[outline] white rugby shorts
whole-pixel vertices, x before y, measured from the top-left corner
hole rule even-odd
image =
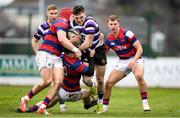
[[[58,96],[60,100],[65,101],[72,102],[80,100],[83,93],[84,90],[85,92],[85,89],[81,89],[81,91],[71,92],[65,90],[61,87],[58,93]]]
[[[38,66],[39,71],[43,68],[63,68],[62,59],[61,58],[57,56],[52,54],[45,51],[38,51],[36,55],[36,59],[35,59]]]
[[[115,66],[114,67],[115,70],[117,70],[121,71],[125,73],[125,75],[127,75],[133,70],[128,69],[128,64],[132,61],[134,57],[127,59],[122,60],[124,59],[119,59]],[[138,64],[142,65],[143,67],[144,63],[144,62],[142,58],[140,59],[138,59],[135,64],[135,65]]]

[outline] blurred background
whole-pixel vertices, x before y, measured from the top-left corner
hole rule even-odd
[[[31,46],[31,40],[34,32],[39,24],[46,20],[46,7],[50,4],[56,4],[60,9],[64,7],[72,7],[76,5],[83,5],[85,8],[86,14],[92,16],[97,19],[101,30],[106,37],[108,34],[107,21],[109,14],[117,14],[120,18],[121,27],[123,27],[133,31],[135,33],[142,44],[144,49],[143,56],[145,59],[145,77],[152,87],[156,86],[165,87],[180,87],[180,79],[179,75],[180,71],[180,32],[180,0],[1,0],[0,5],[0,84],[32,84],[38,80],[39,76],[36,64],[34,60],[34,53]],[[133,76],[132,74],[126,82],[121,81],[122,86],[134,86],[137,84],[135,82],[130,80]],[[109,62],[114,62],[115,56],[112,51],[108,57]],[[106,79],[112,67],[108,65],[106,76]],[[11,81],[11,77],[16,77],[17,82],[15,83]],[[31,78],[25,80],[24,77]],[[172,80],[169,82],[170,78]]]

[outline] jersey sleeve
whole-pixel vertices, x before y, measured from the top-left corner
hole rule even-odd
[[[78,73],[82,73],[82,74],[86,72],[88,70],[88,66],[84,64],[83,63],[82,61],[78,61],[77,60],[76,65],[78,65],[76,69],[76,70]]]
[[[68,28],[68,24],[67,21],[66,21],[62,19],[58,19],[53,22],[55,23],[53,23],[57,31],[60,30],[62,30],[66,32]]]
[[[42,25],[39,25],[35,33],[34,32],[34,37],[38,40],[42,39],[40,38],[43,37],[43,30],[41,26]]]
[[[95,21],[93,20],[87,20],[85,23],[85,33],[86,35],[93,34],[96,32],[96,27],[97,25]]]
[[[128,40],[128,42],[131,42],[129,43],[134,44],[137,40],[136,36],[135,35],[132,31],[127,31],[125,34],[125,38],[129,39]]]

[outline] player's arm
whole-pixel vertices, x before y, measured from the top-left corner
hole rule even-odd
[[[109,52],[110,48],[109,44],[108,39],[107,39],[104,44],[105,44],[105,48],[106,54]]]
[[[136,49],[137,50],[135,55],[132,61],[128,64],[128,68],[131,69],[132,69],[132,68],[135,64],[136,62],[141,56],[143,52],[143,49],[141,44],[137,39],[133,44],[133,45]]]
[[[72,44],[66,37],[66,32],[62,30],[58,30],[57,33],[59,42],[66,48],[72,51],[76,54],[77,57],[80,57],[81,55],[81,51]]]
[[[102,33],[100,33],[99,40],[100,42],[104,43],[104,34]]]
[[[133,43],[133,45],[136,49],[137,51],[134,57],[133,61],[136,62],[141,56],[143,52],[143,49],[141,44],[138,39],[137,41]]]
[[[94,36],[90,34],[85,36],[85,40],[79,47],[80,50],[82,51],[92,46],[92,44],[94,37]]]
[[[43,36],[43,32],[39,29],[41,29],[41,25],[39,25],[36,31],[33,36],[32,41],[31,40],[32,47],[35,53],[37,53],[38,50],[40,45],[39,41]]]
[[[143,49],[141,44],[137,38],[136,37],[134,33],[130,31],[127,31],[126,34],[127,37],[128,35],[128,42],[132,44],[136,49],[136,53],[133,60],[134,63],[140,58],[143,52]]]
[[[32,39],[31,45],[32,43],[32,47],[35,53],[36,54],[39,48],[40,43],[38,42],[39,40],[34,37]]]

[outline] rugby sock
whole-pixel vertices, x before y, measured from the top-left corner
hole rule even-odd
[[[104,92],[102,91],[98,91],[98,103],[102,103],[103,102],[102,98],[103,100]]]
[[[34,95],[32,91],[33,90],[29,91],[28,96],[30,100]]]
[[[109,103],[109,99],[103,99],[103,105],[108,105]]]
[[[33,112],[38,110],[39,106],[38,108],[38,105],[34,105],[30,107],[30,111],[28,112]]]
[[[103,99],[103,109],[106,109],[107,111],[109,103],[109,99]]]
[[[45,105],[45,107],[50,103],[51,100],[50,100],[51,99],[46,96],[46,98],[44,99],[43,104],[41,106],[43,105],[44,108],[44,105]],[[43,105],[43,104],[45,104]]]
[[[140,95],[141,93],[141,98],[142,100],[147,99],[147,92],[141,92]]]
[[[103,99],[104,93],[103,91],[98,91],[98,97],[99,99]]]

